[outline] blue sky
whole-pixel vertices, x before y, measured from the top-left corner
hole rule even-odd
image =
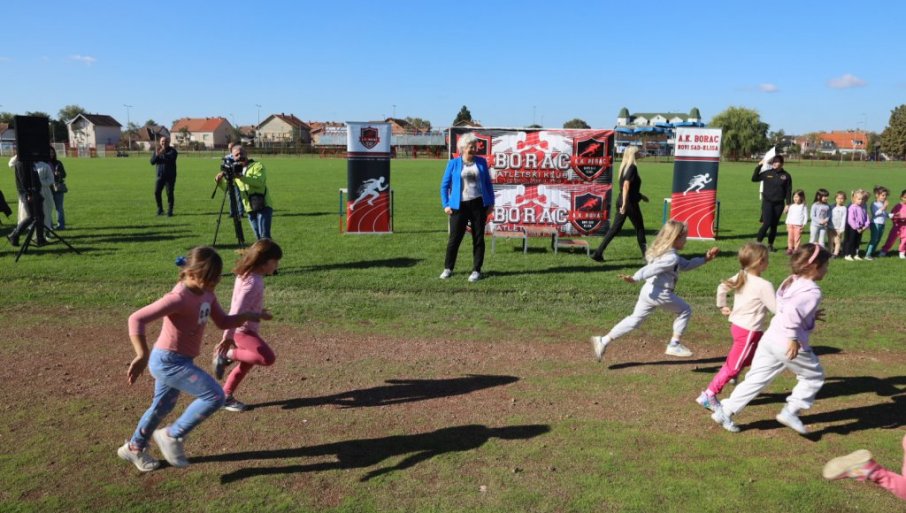
[[[54,115],[66,104],[79,104],[90,112],[110,114],[125,125],[127,117],[140,124],[150,118],[167,125],[179,117],[225,116],[237,124],[254,124],[271,113],[293,113],[304,120],[372,120],[394,115],[428,118],[435,127],[447,127],[463,104],[486,126],[524,126],[534,122],[554,128],[577,116],[595,127],[612,127],[622,106],[633,112],[686,112],[697,106],[706,120],[731,105],[756,109],[772,129],[792,133],[836,129],[883,130],[894,107],[906,102],[906,37],[902,36],[906,5],[901,2],[760,2],[756,11],[751,2],[683,1],[614,2],[606,1],[354,1],[332,0],[285,2],[56,2],[7,2],[3,9],[5,43],[0,49],[0,112],[44,111]]]

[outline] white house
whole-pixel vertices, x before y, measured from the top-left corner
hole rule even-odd
[[[70,146],[82,148],[103,148],[107,146],[115,146],[120,142],[122,125],[116,121],[113,117],[106,115],[82,113],[78,115],[67,123],[69,135]]]
[[[638,127],[655,126],[668,123],[673,124],[688,122],[701,122],[701,116],[698,108],[692,108],[689,114],[667,112],[661,113],[640,113],[630,114],[627,108],[623,107],[620,111],[617,117],[616,127]]]
[[[200,143],[205,149],[225,148],[233,128],[227,119],[220,117],[210,118],[183,118],[175,121],[170,131],[173,144],[177,146],[186,146],[193,143]]]
[[[273,114],[269,116],[260,124],[256,128],[257,141],[261,144],[266,146],[271,143],[294,144],[306,144],[311,143],[311,127],[307,124],[292,114],[288,115],[282,113],[280,114]]]

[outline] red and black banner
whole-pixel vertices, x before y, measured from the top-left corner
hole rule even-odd
[[[605,232],[609,225],[614,137],[613,130],[581,129],[548,130],[544,129],[500,129],[455,127],[450,130],[450,158],[457,157],[456,149],[458,138],[467,133],[473,133],[478,140],[476,155],[487,159],[495,189],[495,208],[491,221],[496,231],[515,231],[523,227],[554,227],[563,235],[597,235]]]
[[[717,197],[717,185],[720,151],[721,129],[685,128],[676,128],[674,175],[671,202],[671,219],[685,222],[688,226],[688,237],[694,239],[714,239]]]
[[[392,222],[390,182],[390,145],[391,131],[389,123],[369,123],[347,122],[347,188],[348,192],[347,209],[347,233],[391,233]]]

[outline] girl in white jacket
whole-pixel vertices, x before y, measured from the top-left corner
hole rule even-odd
[[[787,255],[791,255],[799,246],[803,227],[808,223],[808,207],[806,203],[805,193],[801,188],[794,192],[792,197],[793,203],[789,205],[786,220],[788,239]]]

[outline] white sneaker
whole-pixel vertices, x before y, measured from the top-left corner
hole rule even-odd
[[[442,273],[440,274],[439,278],[442,279],[446,279],[450,278],[452,274],[452,270],[450,269],[444,269]]]
[[[869,261],[873,261],[875,259],[871,256],[865,256],[863,260]]]
[[[861,449],[847,455],[832,459],[823,467],[823,478],[830,480],[849,478],[863,480],[867,479],[878,466],[873,460],[872,454],[867,450]]]
[[[853,260],[860,261],[864,259],[858,255],[855,255],[853,258]]]
[[[671,343],[669,343],[665,352],[666,355],[681,357],[690,357],[693,355],[692,351],[680,343],[675,344]]]
[[[473,271],[468,278],[468,281],[473,283],[478,281],[481,279],[481,275],[478,271]]]
[[[713,412],[717,411],[717,409],[722,408],[721,404],[719,400],[716,396],[711,396],[704,391],[697,397],[696,401],[700,406]]]
[[[776,420],[782,424],[792,429],[798,433],[804,435],[808,432],[805,426],[801,421],[798,416],[791,412],[785,407],[784,407],[780,413],[776,416]]]
[[[720,425],[727,431],[735,433],[740,431],[739,427],[733,422],[730,416],[726,414],[726,413],[721,406],[713,412],[711,416],[712,420]]]
[[[605,342],[606,336],[592,336],[590,340],[593,347],[594,354],[597,361],[602,361],[607,346],[610,340],[606,341]]]
[[[175,438],[170,436],[167,432],[167,427],[156,429],[153,433],[153,438],[158,445],[161,452],[168,463],[174,467],[181,468],[187,467],[189,463],[185,456],[184,447],[184,438]]]
[[[133,464],[140,472],[149,472],[158,468],[161,462],[148,454],[147,447],[138,452],[132,451],[128,440],[124,445],[118,448],[117,455],[122,459]]]
[[[899,252],[899,258],[902,259],[906,259],[906,252]]]
[[[854,260],[852,256],[850,255],[846,255],[845,257],[844,255],[844,260],[848,261],[852,261]]]

